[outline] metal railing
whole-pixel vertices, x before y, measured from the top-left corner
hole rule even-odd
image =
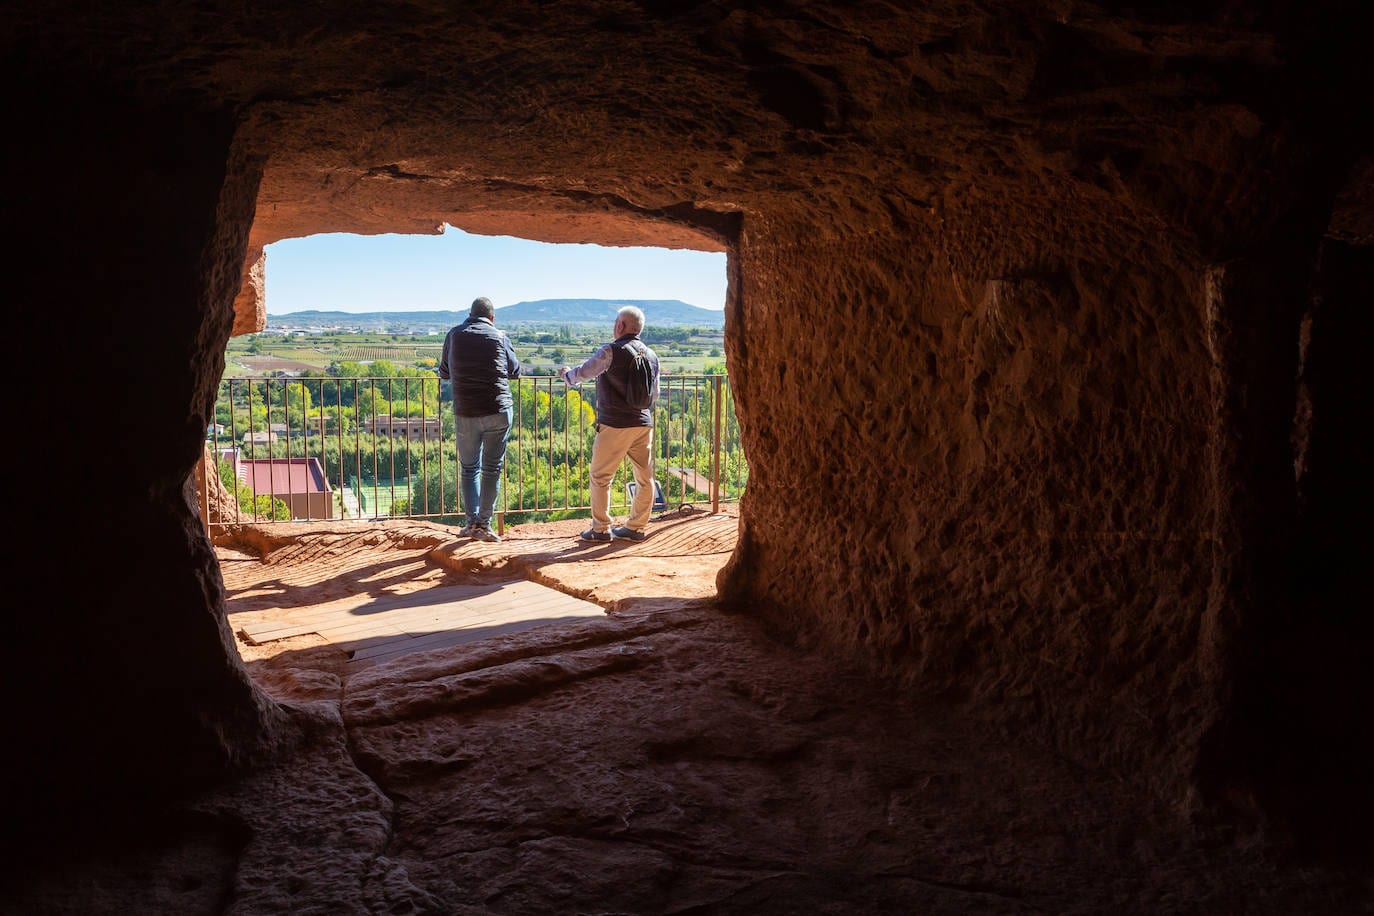
[[[462,524],[451,403],[441,400],[441,381],[420,370],[415,375],[369,378],[227,378],[221,382],[215,422],[207,431],[199,507],[207,529],[225,525],[348,519],[423,519]],[[590,515],[589,472],[595,417],[592,384],[570,390],[559,378],[534,376],[513,381],[514,419],[498,502],[498,525]],[[655,514],[710,504],[712,513],[740,498],[748,479],[728,378],[723,375],[663,375],[655,411],[654,470],[664,501],[655,503]],[[612,482],[612,512],[624,514],[629,504],[630,463],[624,461]]]

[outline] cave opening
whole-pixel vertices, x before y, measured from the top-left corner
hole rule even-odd
[[[513,342],[522,376],[511,383],[517,407],[494,528],[519,555],[524,530],[546,534],[552,522],[586,524],[591,425],[583,422],[585,438],[569,452],[553,421],[572,427],[573,405],[594,420],[594,385],[569,388],[556,376],[560,364],[577,365],[608,343],[618,308],[639,305],[647,317],[643,338],[658,354],[662,376],[652,447],[656,499],[647,532],[683,562],[679,580],[659,598],[714,596],[716,574],[734,544],[747,468],[725,362],[728,253],[652,245],[605,246],[588,242],[540,242],[526,236],[473,234],[443,222],[434,234],[315,233],[266,243],[253,264],[262,305],[256,331],[230,336],[220,387],[279,376],[279,391],[320,378],[319,402],[299,439],[287,434],[267,448],[305,455],[315,426],[336,432],[348,449],[381,451],[384,434],[371,424],[381,409],[391,414],[417,406],[408,401],[378,407],[367,398],[344,402],[341,383],[326,397],[325,380],[397,372],[433,380],[448,329],[466,320],[471,299],[484,294],[496,303],[495,325]],[[318,637],[346,647],[349,665],[360,668],[402,651],[392,645],[351,638],[364,622],[379,622],[399,603],[411,615],[423,599],[380,567],[370,573],[350,561],[331,571],[338,557],[323,557],[320,570],[298,575],[284,595],[247,582],[236,548],[267,543],[263,535],[279,522],[296,522],[295,501],[286,513],[248,516],[253,535],[210,521],[226,583],[228,620],[243,661],[268,658],[279,633],[285,654],[298,651],[289,640],[305,624],[267,620],[262,612],[275,601],[286,618],[308,613],[311,589],[332,577],[356,594],[358,606],[318,621]],[[371,487],[344,472],[355,461],[333,458],[328,435],[317,451],[326,476],[337,488],[338,513],[306,522],[430,523],[442,541],[477,546],[462,537],[450,382],[443,382],[429,411],[438,437],[432,447],[425,432],[418,446],[438,453],[398,487],[390,480]],[[306,396],[272,398],[269,393],[255,400],[263,421],[279,427],[309,413]],[[449,514],[421,511],[410,495],[420,474],[439,476]],[[632,468],[626,458],[612,483],[612,516],[626,517],[632,497]],[[457,640],[468,622],[454,611],[451,620],[427,623],[423,645]],[[242,411],[243,398],[217,406],[216,424],[239,433],[250,426],[223,411]],[[615,594],[616,577],[609,574],[595,600],[609,608],[644,596]],[[422,579],[437,572],[420,562],[410,571]],[[517,620],[478,630],[508,633]],[[462,571],[469,560],[459,555],[448,567]],[[549,483],[562,470],[573,483]],[[569,595],[589,590],[581,584],[567,587]],[[558,580],[530,573],[554,588]]]
[[[569,395],[576,391],[594,420],[595,385],[575,389],[553,384],[562,366],[579,364],[608,343],[617,308],[638,305],[645,314],[644,341],[655,349],[661,372],[660,398],[654,412],[655,513],[706,503],[738,503],[748,475],[727,367],[726,335],[727,252],[655,245],[652,236],[635,245],[603,245],[588,241],[545,242],[513,234],[469,233],[443,222],[432,235],[322,232],[265,244],[256,265],[262,319],[248,329],[236,327],[225,352],[225,363],[209,438],[218,439],[242,415],[237,428],[265,440],[300,438],[364,427],[377,438],[384,434],[372,421],[380,408],[389,411],[388,433],[395,440],[395,415],[415,416],[405,383],[405,405],[345,404],[339,392],[331,403],[320,385],[313,406],[303,383],[296,401],[298,431],[290,428],[292,379],[423,376],[436,372],[448,330],[465,320],[470,302],[482,295],[496,303],[495,322],[520,361],[517,403],[528,401],[510,440],[515,450],[540,450],[541,415],[562,426],[573,424]],[[500,512],[516,524],[577,510],[565,479],[562,506],[551,492],[509,495],[520,479],[503,479]],[[224,396],[230,379],[245,385],[255,377],[282,379],[275,403],[265,393],[257,405],[264,431],[255,430],[243,399]],[[424,421],[442,429],[406,430],[404,437],[452,441],[451,381],[440,384],[433,415]],[[336,497],[340,516],[413,516],[420,500],[384,501],[367,513],[361,491],[350,502]],[[343,460],[330,472],[326,448],[316,455],[341,493],[345,487]],[[616,492],[633,493],[626,460],[615,478]],[[551,441],[543,444],[551,477],[560,476]],[[420,411],[432,394],[422,387]],[[390,381],[384,399],[393,400]]]

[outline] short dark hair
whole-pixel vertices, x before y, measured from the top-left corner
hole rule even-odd
[[[486,297],[479,297],[473,301],[470,310],[470,315],[474,317],[494,318],[495,307],[490,299]]]

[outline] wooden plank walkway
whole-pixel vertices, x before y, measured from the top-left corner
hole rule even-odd
[[[692,469],[686,468],[669,466],[667,470],[682,481],[684,485],[704,495],[710,495],[712,483],[710,478]]]
[[[237,629],[254,645],[313,632],[350,654],[349,668],[364,667],[406,653],[452,646],[544,625],[605,615],[602,607],[527,580],[491,584],[438,587],[400,596],[358,595],[300,609],[281,609],[279,613]]]

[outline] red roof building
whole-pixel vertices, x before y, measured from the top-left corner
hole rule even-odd
[[[221,453],[222,458],[233,462],[237,478],[254,492],[255,496],[270,496],[286,503],[290,509],[292,520],[330,519],[334,517],[333,492],[319,461],[316,457],[255,459],[242,459],[238,449]]]

